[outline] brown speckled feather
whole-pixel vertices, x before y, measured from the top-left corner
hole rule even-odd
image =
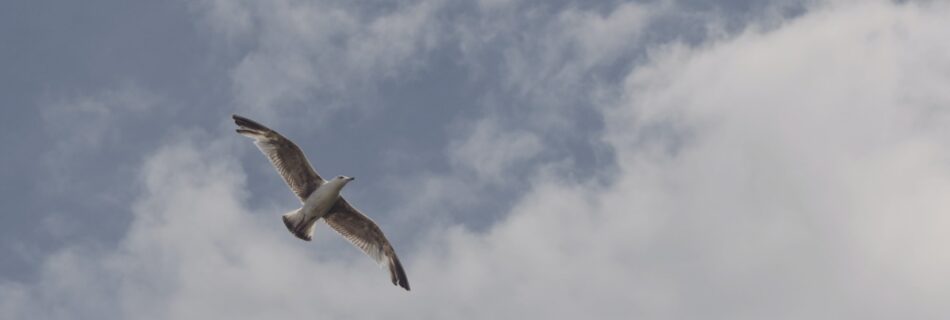
[[[341,197],[324,217],[325,222],[333,229],[380,264],[386,264],[390,272],[392,284],[402,287],[408,291],[410,289],[405,272],[393,248],[381,230],[373,221],[351,206],[346,200]]]
[[[267,157],[290,188],[302,202],[324,181],[312,167],[301,149],[291,141],[278,133],[252,120],[236,115],[231,116],[239,127],[236,131],[241,134],[255,139],[255,144]]]

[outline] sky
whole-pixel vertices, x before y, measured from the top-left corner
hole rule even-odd
[[[950,315],[950,125],[950,3],[939,1],[828,0],[632,1],[449,0],[381,1],[297,0],[83,1],[11,0],[0,8],[0,189],[0,319],[246,319],[306,317],[328,319],[940,319]],[[322,223],[309,243],[290,236],[278,217],[300,204],[251,141],[234,133],[230,114],[241,114],[270,126],[296,142],[323,176],[359,176],[342,194],[384,229],[405,267],[413,291],[393,287],[386,272]]]

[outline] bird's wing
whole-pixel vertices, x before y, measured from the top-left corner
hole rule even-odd
[[[346,200],[341,197],[324,217],[325,222],[333,229],[381,265],[386,264],[390,273],[392,283],[402,287],[408,291],[410,287],[404,270],[393,248],[380,229],[373,221],[351,206]]]
[[[255,139],[254,143],[268,158],[293,192],[303,201],[324,181],[311,166],[301,149],[291,141],[278,133],[252,120],[236,115],[231,116],[239,128],[235,130],[240,134]]]

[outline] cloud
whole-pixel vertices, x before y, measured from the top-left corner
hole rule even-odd
[[[59,137],[52,148],[54,151],[49,153],[50,161],[59,161],[76,156],[90,149],[100,149],[105,144],[111,143],[119,138],[115,124],[117,118],[136,116],[141,116],[157,106],[162,101],[158,96],[132,83],[122,83],[115,88],[90,95],[74,97],[59,97],[43,103],[41,107],[45,129],[48,134]]]
[[[513,166],[521,164],[535,156],[542,151],[542,146],[539,138],[530,132],[520,131],[506,131],[490,120],[482,120],[473,125],[470,133],[466,134],[466,141],[459,141],[449,146],[449,157],[453,163],[463,168],[472,170],[480,180],[496,183],[504,183],[504,179]]]
[[[651,4],[635,3],[604,4],[602,9],[593,4],[589,7],[568,4],[520,2],[483,2],[475,13],[462,15],[455,24],[452,35],[460,50],[459,59],[468,67],[474,79],[490,82],[489,91],[480,98],[504,112],[517,114],[520,121],[519,125],[537,130],[577,130],[576,121],[580,109],[587,108],[599,88],[612,80],[612,73],[625,69],[632,56],[644,44],[643,33],[651,28],[658,19],[673,14],[669,1],[659,1]]]
[[[655,52],[655,61],[628,76],[624,101],[608,113],[608,139],[617,149],[628,193],[654,205],[634,209],[648,221],[663,221],[646,240],[684,260],[659,261],[659,268],[669,270],[663,276],[681,295],[680,310],[704,310],[706,318],[765,317],[778,308],[788,309],[788,318],[843,318],[940,317],[949,311],[934,299],[950,279],[935,270],[947,267],[948,259],[931,245],[949,240],[945,237],[948,181],[946,120],[948,96],[943,90],[926,90],[934,83],[948,83],[946,58],[934,53],[950,51],[937,39],[948,36],[939,17],[949,10],[944,4],[866,4],[829,5],[769,32],[749,32],[719,44],[697,48],[672,47]],[[655,136],[651,128],[668,127],[673,134]]]
[[[232,83],[240,109],[272,119],[277,110],[292,108],[299,112],[298,104],[306,103],[319,111],[333,110],[342,106],[360,105],[360,96],[371,96],[377,81],[393,78],[396,74],[405,75],[422,64],[427,51],[439,40],[435,17],[443,1],[429,0],[389,6],[379,10],[363,10],[357,6],[333,1],[308,2],[282,0],[265,2],[249,1],[239,2],[205,1],[193,6],[211,29],[229,36],[230,41],[244,45],[247,49],[232,70]],[[235,45],[226,45],[230,50]]]
[[[44,97],[38,104],[39,113],[42,117],[42,127],[36,129],[43,134],[28,137],[35,143],[43,146],[43,152],[36,155],[37,167],[32,178],[36,180],[40,196],[57,199],[43,204],[36,214],[42,216],[42,233],[54,239],[62,239],[80,235],[78,231],[88,226],[89,217],[101,218],[118,214],[111,211],[127,207],[127,199],[133,198],[132,189],[127,185],[142,158],[139,152],[148,148],[150,142],[142,136],[164,115],[175,111],[172,104],[165,98],[131,82],[124,82],[107,89],[89,94],[65,95]],[[76,174],[96,171],[98,174]]]
[[[230,142],[186,134],[147,156],[139,181],[144,189],[133,206],[134,220],[117,248],[68,247],[46,259],[36,284],[0,283],[0,315],[4,318],[243,318],[316,316],[330,318],[512,318],[795,319],[942,318],[950,314],[945,302],[950,257],[938,245],[947,241],[950,177],[949,105],[950,35],[949,7],[945,4],[876,2],[815,5],[808,13],[765,31],[755,28],[728,38],[693,46],[674,44],[651,48],[649,60],[638,66],[616,88],[601,88],[618,95],[595,100],[606,125],[600,141],[616,151],[616,174],[608,182],[567,180],[556,170],[540,170],[529,176],[530,184],[501,220],[478,232],[459,224],[411,234],[418,242],[398,248],[415,290],[407,294],[389,285],[385,273],[323,226],[317,230],[318,241],[304,243],[289,237],[275,218],[276,208],[248,209],[245,181]],[[521,156],[481,141],[499,139],[533,151],[542,144],[498,130],[490,118],[478,123],[463,144],[447,149],[462,160],[470,153],[501,152],[487,160],[459,163],[489,177],[506,172]],[[427,224],[420,221],[394,221],[382,228],[398,237],[405,224]],[[615,57],[590,53],[595,60]]]

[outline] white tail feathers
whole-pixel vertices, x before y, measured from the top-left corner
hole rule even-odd
[[[306,241],[311,241],[315,227],[316,217],[309,219],[307,219],[306,215],[302,212],[302,208],[287,213],[282,216],[282,220],[289,231],[297,237]]]

